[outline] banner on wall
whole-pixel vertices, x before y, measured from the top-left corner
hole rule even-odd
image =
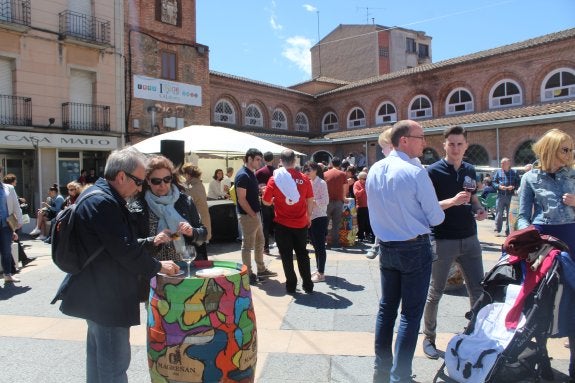
[[[143,99],[175,103],[187,105],[198,106],[202,106],[202,100],[201,87],[194,85],[153,78],[134,74],[133,78],[134,90],[134,97]]]

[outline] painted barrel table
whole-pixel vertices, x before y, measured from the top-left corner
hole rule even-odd
[[[345,201],[343,205],[339,233],[339,242],[341,246],[354,246],[356,242],[356,237],[358,229],[357,224],[357,215],[355,199],[351,198],[345,198]],[[331,220],[328,228],[326,240],[328,244],[332,244],[331,233]]]
[[[196,261],[192,263],[191,277],[187,278],[185,274],[174,276],[158,275],[152,279],[149,301],[147,327],[147,350],[151,381],[155,383],[192,382],[238,382],[245,383],[254,381],[257,356],[257,337],[256,322],[249,282],[247,267],[241,264],[225,261]],[[186,270],[185,264],[182,270]]]

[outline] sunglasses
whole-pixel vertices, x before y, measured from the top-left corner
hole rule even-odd
[[[172,182],[173,177],[171,175],[161,178],[151,178],[149,179],[151,184],[158,186],[159,185],[163,182],[166,184],[168,184]]]
[[[125,172],[126,175],[133,180],[136,185],[136,186],[141,187],[144,183],[146,181],[135,176],[128,172]]]
[[[561,152],[565,154],[568,154],[574,151],[574,149],[566,148],[568,147],[563,147],[562,149],[561,147]]]

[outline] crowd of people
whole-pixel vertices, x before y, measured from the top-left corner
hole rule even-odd
[[[459,126],[447,128],[443,133],[445,157],[425,168],[419,160],[425,147],[423,128],[416,121],[404,120],[381,132],[379,143],[385,158],[366,168],[364,159],[350,154],[343,160],[334,156],[329,165],[311,161],[297,167],[295,151],[287,149],[280,154],[278,167],[274,166],[274,154],[253,148],[245,153],[243,166],[234,174],[233,168],[215,170],[206,193],[198,166],[187,162],[178,168],[167,158],[159,155],[146,157],[131,147],[116,151],[109,156],[102,178],[89,180],[87,173],[67,185],[68,195],[65,199],[56,184],[49,188],[48,198],[38,210],[36,227],[30,234],[49,241],[48,224],[63,207],[73,205],[83,190],[100,190],[76,208],[79,247],[87,252],[102,247],[104,251],[81,272],[72,276],[73,286],[62,297],[61,309],[65,314],[85,319],[88,325],[87,358],[88,382],[124,382],[130,359],[129,327],[139,323],[139,305],[149,288],[149,281],[158,271],[172,276],[178,273],[184,246],[194,245],[200,259],[207,259],[211,230],[208,200],[235,197],[238,222],[242,232],[241,255],[252,286],[278,275],[264,263],[264,254],[270,254],[272,233],[280,256],[287,294],[297,293],[298,279],[294,266],[294,254],[303,292],[313,294],[315,283],[324,282],[328,248],[337,249],[341,246],[339,235],[341,216],[346,198],[355,199],[357,209],[358,239],[369,245],[366,256],[372,259],[379,256],[381,294],[375,327],[375,347],[374,382],[413,382],[412,364],[422,317],[424,338],[421,346],[426,356],[434,360],[440,356],[435,343],[439,306],[452,264],[457,263],[461,268],[471,307],[482,293],[483,263],[476,222],[488,217],[475,190],[464,189],[465,179],[477,179],[475,168],[463,160],[468,144],[466,130]],[[483,193],[498,193],[494,231],[498,235],[508,235],[511,230],[507,221],[505,234],[501,234],[512,198],[519,191],[518,229],[533,224],[541,233],[555,235],[575,249],[572,233],[575,223],[575,176],[572,137],[555,128],[546,134],[532,147],[538,160],[521,179],[505,157],[501,162],[501,169],[485,179]],[[9,247],[19,236],[6,222],[11,215],[22,225],[21,203],[15,192],[13,175],[6,175],[0,195],[0,246],[5,283],[18,282]],[[575,380],[575,325],[566,330],[571,350],[570,377]],[[315,268],[313,272],[307,247],[309,240],[315,250]],[[401,319],[393,348],[395,322],[399,314]],[[571,322],[575,323],[575,305],[570,305]],[[20,259],[24,266],[32,260],[24,256]]]

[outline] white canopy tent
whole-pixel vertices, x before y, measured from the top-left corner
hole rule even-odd
[[[253,148],[257,148],[263,153],[270,151],[277,155],[288,148],[250,134],[223,127],[199,125],[192,125],[184,128],[152,137],[133,145],[135,148],[144,153],[161,153],[161,140],[179,140],[184,141],[184,152],[187,154],[193,153],[201,156],[202,154],[211,155],[219,155],[223,157],[231,157],[244,156],[248,149]],[[304,155],[296,151],[296,155]]]

